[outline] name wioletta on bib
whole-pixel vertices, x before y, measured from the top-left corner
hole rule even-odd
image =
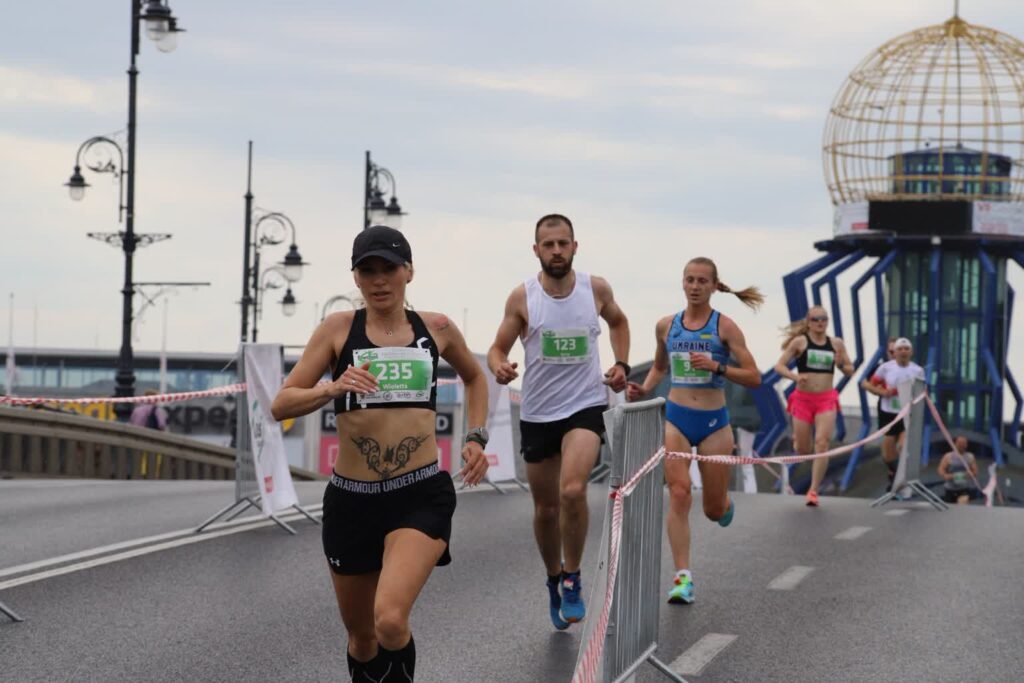
[[[429,402],[434,379],[432,359],[429,349],[405,347],[382,347],[353,350],[353,364],[360,366],[369,362],[369,371],[378,378],[378,391],[360,396],[356,400],[362,404],[418,401]]]

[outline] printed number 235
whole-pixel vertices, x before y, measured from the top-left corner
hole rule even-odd
[[[378,375],[378,379],[385,380],[409,380],[413,378],[412,362],[394,362],[390,363],[382,364],[380,373]]]

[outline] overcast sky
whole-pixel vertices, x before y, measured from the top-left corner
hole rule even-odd
[[[722,294],[712,301],[741,325],[762,370],[778,358],[778,327],[788,321],[780,277],[817,256],[812,243],[831,236],[832,207],[821,175],[822,132],[830,103],[851,69],[877,46],[902,33],[950,18],[952,0],[862,0],[853,4],[812,0],[730,0],[714,2],[416,2],[358,3],[323,0],[224,2],[173,0],[171,8],[185,29],[175,53],[162,54],[145,38],[140,53],[136,231],[172,233],[173,239],[138,251],[135,278],[140,281],[209,280],[214,286],[170,297],[168,345],[177,350],[232,351],[238,343],[246,141],[255,143],[254,190],[257,206],[286,213],[297,225],[299,251],[312,264],[295,290],[300,312],[285,319],[276,303],[265,307],[260,340],[304,343],[326,298],[353,290],[349,264],[351,241],[361,227],[364,150],[395,174],[417,271],[408,296],[417,308],[446,312],[466,331],[472,349],[487,350],[511,287],[538,270],[531,250],[533,223],[542,213],[561,212],[573,217],[580,246],[575,267],[607,277],[631,322],[634,364],[653,357],[655,320],[681,307],[680,274],[685,261],[700,254],[717,260],[722,280],[735,288],[757,284],[769,298],[757,316]],[[37,345],[113,349],[119,347],[123,259],[119,250],[84,237],[88,231],[117,231],[116,182],[91,173],[85,200],[70,202],[65,187],[78,145],[88,137],[125,129],[129,43],[129,2],[14,2],[5,14],[0,53],[0,203],[3,207],[0,291],[15,293],[15,345],[32,345],[34,309],[38,311]],[[969,21],[1024,37],[1024,4],[1009,0],[966,0],[960,14]],[[162,320],[158,307],[142,319],[136,349],[158,349]],[[1024,306],[1016,307],[1014,345],[1024,332]],[[1011,285],[1024,292],[1024,276],[1012,266]],[[1021,377],[1024,351],[1014,351],[1011,361]],[[283,257],[280,247],[264,251],[267,261]],[[605,335],[604,365],[612,360]],[[860,268],[839,280],[852,283]]]

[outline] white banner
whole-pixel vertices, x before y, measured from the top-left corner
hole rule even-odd
[[[834,235],[838,236],[851,234],[869,230],[869,202],[864,201],[839,204],[834,209]]]
[[[973,205],[972,230],[975,233],[1016,236],[1024,237],[1024,203],[999,201],[995,202],[987,201],[975,201]]]
[[[283,367],[281,346],[277,344],[245,344],[244,349],[244,369],[247,386],[246,397],[253,459],[260,492],[263,514],[269,515],[296,505],[298,501],[291,478],[280,424],[272,416],[270,410],[272,401],[282,384]]]
[[[487,427],[490,437],[485,453],[490,465],[487,471],[487,479],[493,483],[515,479],[515,457],[509,389],[506,385],[499,388],[497,404],[489,404],[489,414],[487,422]]]
[[[738,442],[738,451],[741,456],[754,457],[753,446],[756,434],[741,428],[737,428]],[[757,493],[757,486],[754,465],[748,464],[741,466],[742,485],[744,493]]]

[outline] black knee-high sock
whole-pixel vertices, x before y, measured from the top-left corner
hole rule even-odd
[[[410,633],[410,639],[406,646],[398,650],[390,650],[380,647],[381,659],[387,661],[390,667],[385,676],[380,679],[380,683],[411,683],[414,679],[414,673],[416,656],[414,639]]]
[[[348,667],[351,678],[354,683],[366,683],[379,680],[382,673],[380,670],[383,663],[383,659],[382,655],[383,649],[379,648],[377,654],[370,660],[366,662],[361,662],[355,659],[350,653],[346,653],[347,657]]]

